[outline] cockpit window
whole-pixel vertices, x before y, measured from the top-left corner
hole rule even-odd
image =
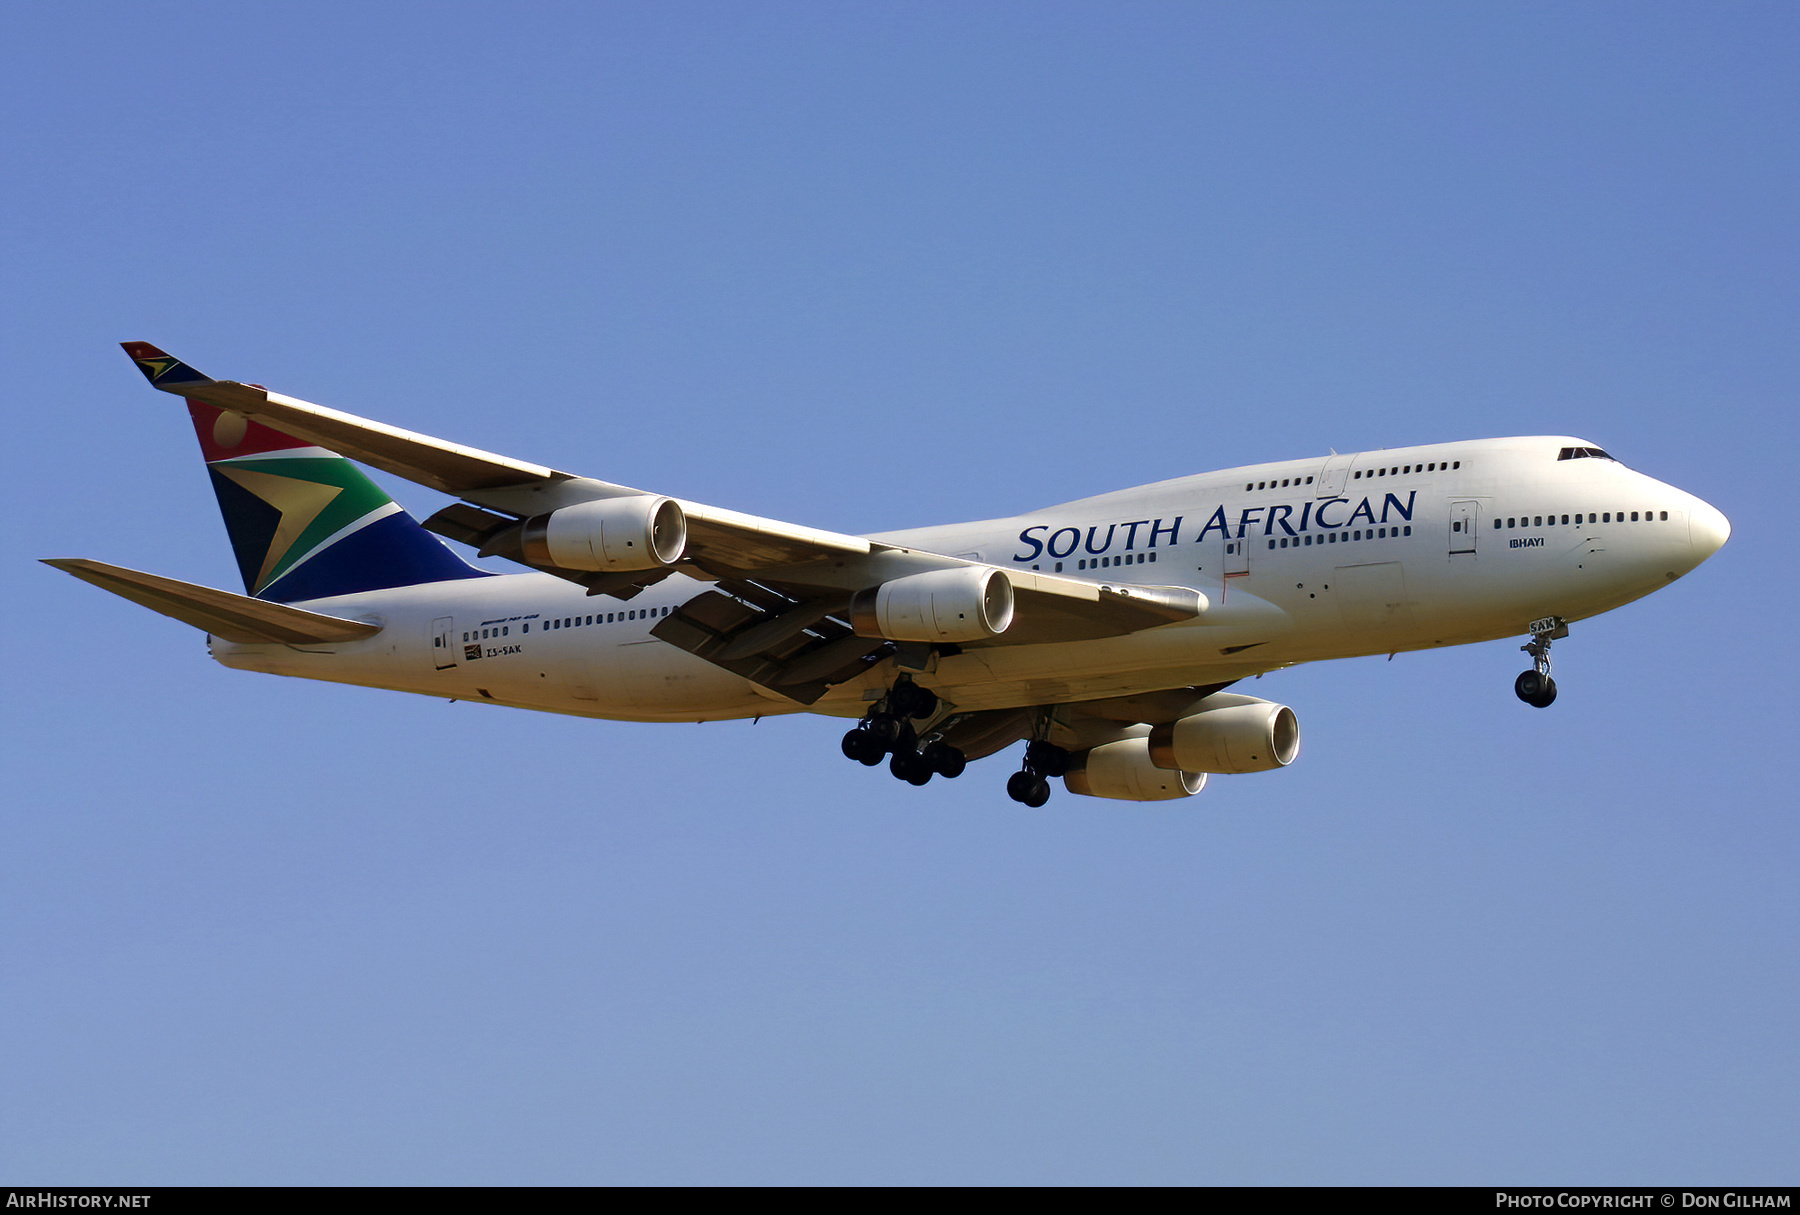
[[[1598,458],[1616,461],[1614,457],[1602,449],[1591,447],[1566,447],[1559,450],[1558,461],[1583,458]]]

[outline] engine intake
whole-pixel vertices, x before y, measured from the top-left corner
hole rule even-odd
[[[1012,622],[1014,607],[1013,588],[1005,574],[993,568],[967,567],[909,575],[856,593],[850,605],[850,621],[856,635],[899,641],[945,643],[983,640],[1003,633]]]
[[[687,534],[685,515],[677,501],[646,494],[582,502],[527,519],[522,526],[521,542],[524,558],[529,564],[584,571],[631,571],[673,566],[685,553]]]
[[[1147,739],[1140,737],[1100,745],[1073,755],[1063,781],[1069,792],[1081,795],[1132,801],[1160,801],[1192,796],[1203,788],[1207,779],[1205,773],[1168,770],[1153,763]]]
[[[1150,756],[1157,767],[1187,771],[1233,774],[1270,770],[1290,764],[1298,754],[1299,730],[1296,716],[1289,707],[1249,697],[1221,694],[1208,698],[1208,707],[1188,717],[1154,727],[1148,738]]]

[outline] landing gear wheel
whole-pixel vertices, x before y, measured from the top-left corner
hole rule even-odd
[[[1533,659],[1533,669],[1522,673],[1515,682],[1515,693],[1524,702],[1538,708],[1547,708],[1555,701],[1557,694],[1555,681],[1551,677],[1551,646],[1554,640],[1568,636],[1568,626],[1560,617],[1550,616],[1532,622],[1530,626],[1532,641],[1520,648]]]
[[[899,737],[901,730],[901,723],[898,717],[884,713],[873,713],[866,720],[866,732],[871,735],[884,753],[891,748]]]
[[[966,758],[961,751],[940,741],[933,741],[923,749],[922,756],[926,764],[933,770],[947,779],[952,779],[962,774],[967,764]]]
[[[1070,761],[1070,755],[1066,750],[1046,741],[1036,740],[1028,744],[1024,762],[1025,768],[1042,776],[1053,778],[1066,775]]]
[[[1007,781],[1007,794],[1014,800],[1032,808],[1038,808],[1047,803],[1050,795],[1049,785],[1042,777],[1028,771],[1015,772]]]
[[[889,766],[892,775],[915,786],[923,786],[931,780],[934,770],[917,751],[907,750],[896,750]]]
[[[889,709],[900,718],[923,719],[930,717],[938,708],[938,697],[929,689],[907,680],[894,685],[888,696]]]
[[[1554,679],[1533,669],[1521,674],[1515,682],[1515,694],[1524,702],[1538,708],[1547,708],[1556,700],[1557,690]]]
[[[844,735],[841,746],[845,756],[866,766],[874,766],[880,763],[886,752],[880,741],[868,730],[859,728],[849,731]]]

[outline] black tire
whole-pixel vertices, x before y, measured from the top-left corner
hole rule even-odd
[[[938,697],[930,690],[910,681],[895,684],[889,695],[888,706],[893,714],[904,719],[923,719],[928,717],[937,709]]]
[[[940,775],[948,779],[953,779],[961,775],[967,766],[967,759],[960,750],[939,741],[929,745],[923,753],[928,764]]]
[[[1046,741],[1032,741],[1028,746],[1025,759],[1026,768],[1045,777],[1054,778],[1067,774],[1070,758],[1069,753],[1062,748]]]
[[[1529,702],[1536,708],[1547,708],[1554,702],[1557,696],[1557,688],[1553,678],[1545,677],[1542,688],[1538,695]]]
[[[841,744],[841,749],[844,756],[849,759],[862,762],[868,745],[865,741],[868,737],[866,732],[860,729],[853,729],[844,735]]]
[[[929,782],[932,776],[932,769],[916,751],[908,750],[896,750],[889,765],[890,771],[893,776],[916,786],[921,786]]]
[[[1041,808],[1049,799],[1051,791],[1048,782],[1041,777],[1036,779],[1026,798],[1022,799],[1026,805],[1032,808]]]
[[[1009,777],[1006,788],[1009,797],[1016,802],[1027,803],[1030,796],[1040,779],[1029,772],[1019,771]]]
[[[887,713],[878,713],[868,716],[866,729],[884,753],[891,748],[900,733],[901,724],[899,719]]]
[[[1521,673],[1515,681],[1515,693],[1519,699],[1526,703],[1535,705],[1538,698],[1542,695],[1544,678],[1534,669]]]

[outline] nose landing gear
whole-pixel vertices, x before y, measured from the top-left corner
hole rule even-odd
[[[940,713],[941,701],[931,690],[903,679],[841,740],[844,756],[870,767],[878,765],[884,756],[891,754],[890,774],[915,786],[924,786],[935,774],[951,779],[962,774],[967,762],[962,752],[933,734],[921,742],[915,722],[927,722]]]
[[[1533,640],[1520,648],[1533,659],[1533,669],[1520,674],[1515,681],[1515,694],[1524,702],[1538,708],[1546,708],[1556,700],[1557,686],[1551,675],[1551,642],[1569,636],[1568,625],[1559,617],[1548,617],[1531,623],[1529,627]]]

